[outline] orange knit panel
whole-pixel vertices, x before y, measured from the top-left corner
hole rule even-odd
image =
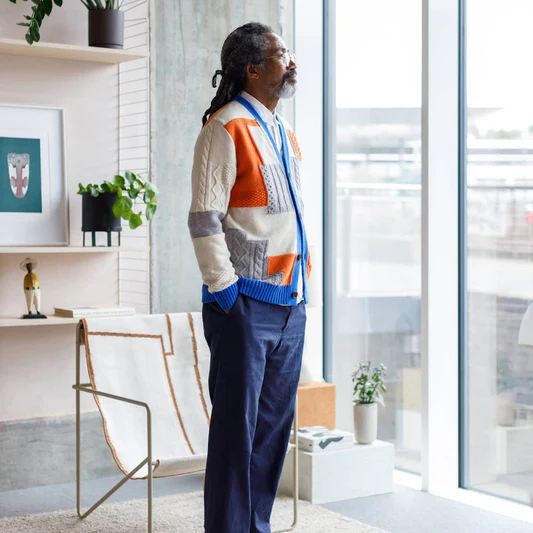
[[[296,155],[299,160],[302,160],[302,156],[300,148],[295,135],[293,131],[287,131],[287,134],[290,140]]]
[[[308,261],[306,269],[306,279],[308,280],[310,276],[312,268],[311,255],[310,251],[308,251]]]
[[[277,256],[268,256],[268,264],[267,271],[268,275],[273,274],[277,272],[282,271],[283,275],[283,281],[281,285],[289,285],[292,278],[292,275],[296,260],[296,254],[285,254]]]
[[[258,121],[250,119],[238,118],[232,120],[225,125],[226,130],[230,133],[235,145],[237,162],[237,171],[236,180],[230,195],[229,207],[256,207],[268,205],[268,194],[260,166],[264,164],[262,157],[253,139],[249,130],[249,126],[259,127]]]

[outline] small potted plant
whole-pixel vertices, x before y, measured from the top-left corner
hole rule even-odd
[[[88,26],[88,42],[89,46],[117,49],[122,49],[124,42],[124,12],[119,10],[120,5],[118,0],[79,0],[86,6],[88,10],[89,21]]]
[[[89,46],[122,49],[124,40],[124,12],[119,10],[124,0],[80,0],[89,11]],[[45,17],[51,15],[54,4],[58,7],[63,6],[63,0],[32,0],[31,15],[25,15],[26,22],[17,23],[21,26],[27,27],[26,40],[30,45],[40,40],[40,28]],[[14,4],[18,0],[9,0]]]
[[[121,232],[121,219],[127,220],[131,229],[135,229],[143,224],[143,215],[149,222],[153,217],[157,209],[157,187],[150,182],[145,182],[137,175],[127,170],[123,176],[115,175],[112,182],[106,181],[99,185],[92,184],[84,185],[80,183],[78,192],[82,197],[82,232],[93,232],[93,246],[94,244],[94,232],[108,232],[108,245],[110,245],[110,232],[115,231]],[[143,214],[139,202],[146,208]]]
[[[359,444],[370,444],[377,439],[378,417],[377,404],[384,406],[383,395],[387,390],[384,381],[386,374],[386,367],[382,364],[376,367],[370,362],[365,363],[360,363],[358,368],[352,375],[352,380],[354,383],[354,388],[353,395],[355,396],[354,405],[354,421],[356,440]]]

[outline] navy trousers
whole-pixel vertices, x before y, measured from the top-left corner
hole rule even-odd
[[[270,517],[286,454],[294,412],[295,400],[301,370],[306,318],[305,302],[295,306],[282,306],[259,301],[241,293],[227,315],[216,302],[203,304],[202,313],[205,337],[211,352],[209,383],[209,390],[212,406],[204,491],[205,533],[270,533]]]

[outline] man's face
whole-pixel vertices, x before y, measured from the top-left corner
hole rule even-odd
[[[271,95],[277,98],[289,98],[293,96],[296,90],[297,78],[296,63],[295,65],[294,56],[289,57],[289,51],[287,46],[281,37],[275,34],[265,34],[265,37],[270,41],[270,46],[265,55],[264,67],[261,68],[262,78],[265,87]]]

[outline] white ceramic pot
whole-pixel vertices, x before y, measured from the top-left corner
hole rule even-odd
[[[372,403],[370,404],[354,404],[354,415],[355,437],[358,444],[370,444],[377,439],[378,417],[378,407],[377,403]]]

